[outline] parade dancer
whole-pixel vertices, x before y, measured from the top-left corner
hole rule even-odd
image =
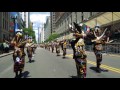
[[[48,46],[48,51],[52,50],[51,49],[51,46],[49,41]]]
[[[55,50],[57,54],[57,40],[55,40]]]
[[[87,62],[87,59],[86,61],[87,56],[85,52],[84,46],[85,46],[84,40],[83,39],[84,35],[82,33],[81,27],[77,25],[76,26],[76,22],[75,24],[74,22],[75,27],[74,31],[75,30],[73,35],[75,38],[75,40],[72,40],[71,44],[73,51],[73,57],[75,60],[76,65],[77,73],[78,78],[85,78],[86,76],[87,69],[86,71],[87,68],[87,64],[86,66]],[[73,29],[72,27],[71,29]]]
[[[27,49],[28,59],[29,57],[29,61],[31,64],[33,52],[32,46],[34,43],[33,44],[30,38],[28,38],[28,41],[26,45]]]
[[[31,47],[32,47],[32,51],[33,55],[35,54],[36,46],[34,43]]]
[[[44,47],[46,50],[47,48],[47,44],[45,42]]]
[[[65,58],[67,46],[67,43],[65,39],[63,42],[63,50],[62,48],[63,52],[63,57]]]
[[[58,57],[60,54],[60,42],[58,41],[56,41],[56,51]]]
[[[62,50],[63,50],[63,44],[64,42],[62,41],[64,40],[60,41],[60,45]]]
[[[11,44],[13,46],[14,46],[13,58],[14,62],[14,72],[16,73],[16,77],[18,77],[18,73],[20,70],[20,76],[21,76],[23,69],[24,71],[25,61],[25,55],[26,55],[24,51],[25,46],[26,42],[27,41],[24,41],[22,32],[18,31],[17,33],[16,31],[16,34],[14,38],[12,39]]]
[[[96,57],[96,67],[97,67],[96,71],[100,73],[102,69],[100,68],[102,60],[102,55],[103,45],[109,43],[110,43],[114,40],[109,40],[109,38],[108,36],[106,41],[104,38],[104,36],[107,29],[106,28],[102,34],[101,33],[102,29],[101,31],[99,26],[96,26],[94,32],[95,39],[93,40],[92,41],[94,45],[93,50]],[[101,34],[101,35],[100,36],[100,34]]]
[[[53,41],[51,43],[52,54],[54,51],[54,47],[55,45]]]

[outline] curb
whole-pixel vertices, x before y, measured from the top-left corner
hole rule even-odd
[[[13,52],[9,52],[11,53],[2,54],[1,53],[0,58],[3,57],[13,54]]]

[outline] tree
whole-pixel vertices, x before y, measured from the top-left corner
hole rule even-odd
[[[32,30],[32,28],[23,28],[23,31],[24,35],[32,36],[34,42],[36,43],[35,31]]]
[[[59,37],[60,35],[55,33],[49,36],[49,38],[44,42],[49,42]]]

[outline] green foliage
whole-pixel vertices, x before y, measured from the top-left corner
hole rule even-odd
[[[36,42],[35,31],[32,30],[32,28],[24,28],[23,31],[24,35],[32,36],[34,42]]]
[[[55,33],[49,36],[49,38],[44,42],[49,42],[59,37],[60,35]]]

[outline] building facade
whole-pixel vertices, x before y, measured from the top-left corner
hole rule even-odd
[[[69,24],[73,24],[73,22],[80,23],[78,24],[82,23],[92,28],[93,28],[97,25],[98,25],[104,29],[105,28],[107,28],[105,27],[112,29],[110,30],[114,32],[116,28],[118,28],[119,25],[118,25],[120,18],[120,13],[118,12],[112,12],[114,13],[110,12],[55,12],[55,31],[56,33],[61,35],[60,39],[64,39],[64,38],[68,39],[73,38],[71,32],[70,34],[68,27],[69,29]],[[114,22],[114,26],[113,24]]]
[[[10,12],[0,12],[0,42],[3,42],[3,39],[9,40],[10,34],[10,30],[9,32],[10,28],[9,25],[10,27]]]
[[[56,32],[59,34],[66,32],[68,30],[69,24],[73,24],[73,22],[80,23],[84,21],[87,21],[90,17],[95,15],[96,14],[98,13],[96,12],[97,13],[93,12],[65,12],[63,13],[62,11],[62,14],[57,14],[60,15],[55,17],[59,17],[54,21],[56,21],[55,26],[56,24]]]

